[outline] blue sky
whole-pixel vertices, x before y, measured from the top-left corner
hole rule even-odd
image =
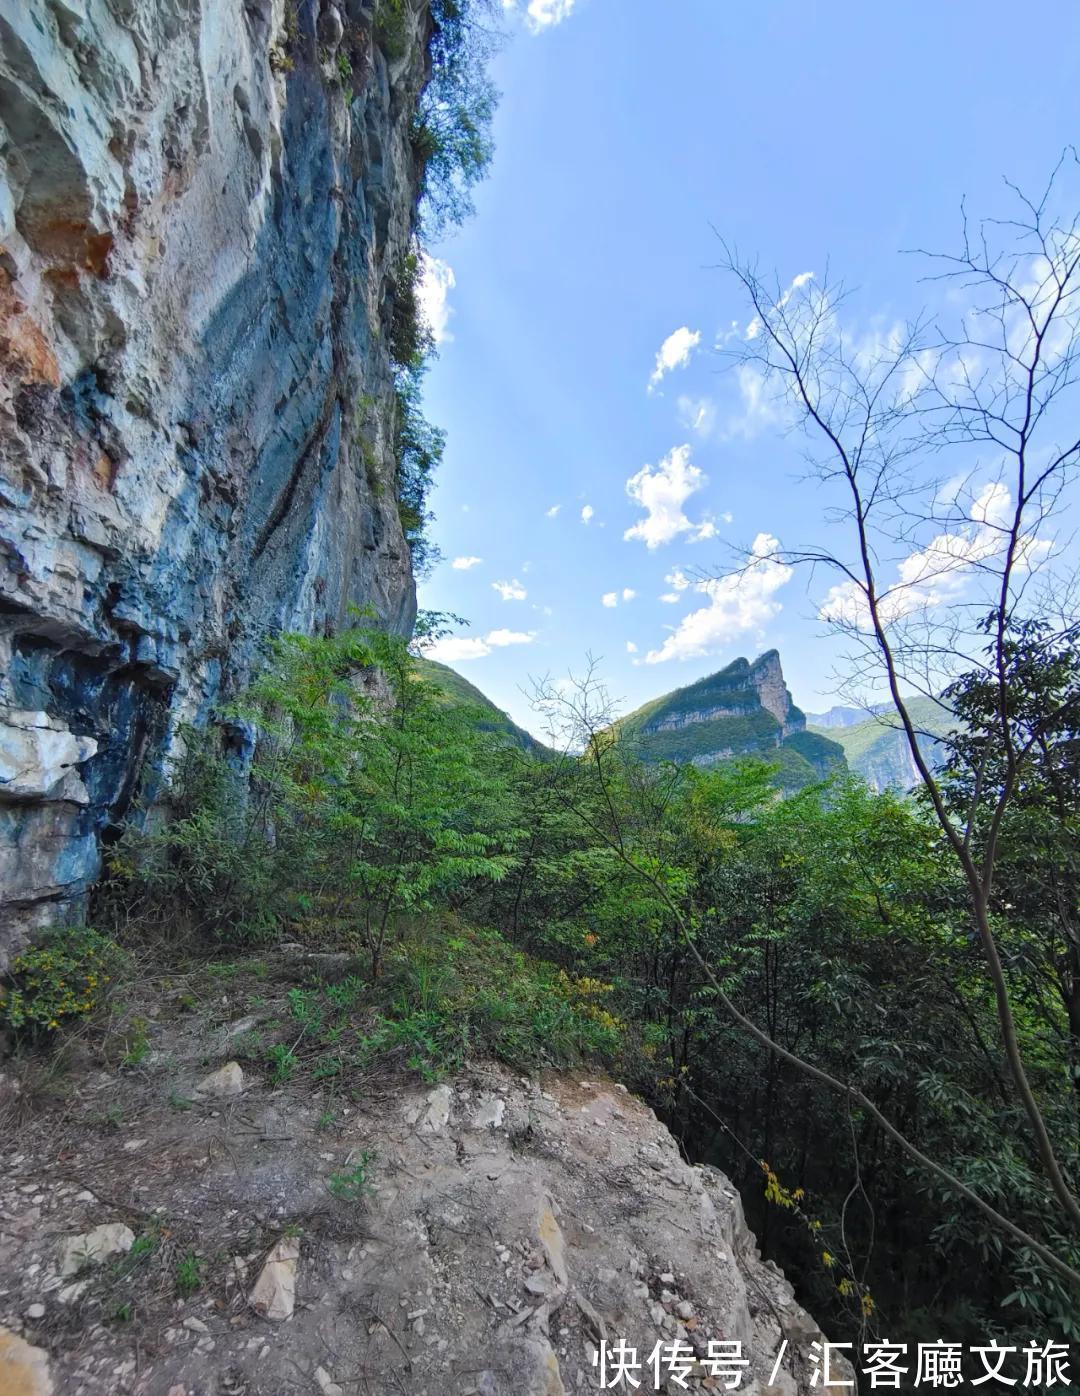
[[[887,324],[915,313],[935,293],[903,248],[956,246],[961,198],[980,213],[1003,207],[1002,177],[1039,189],[1064,146],[1080,134],[1080,8],[1073,3],[898,6],[779,0],[518,0],[493,74],[503,96],[495,124],[496,157],[471,221],[436,248],[430,306],[441,343],[425,384],[426,413],[448,432],[448,448],[432,500],[443,561],[421,587],[421,605],[464,615],[471,624],[439,653],[526,726],[537,726],[521,691],[531,675],[579,669],[590,651],[624,708],[775,645],[797,702],[813,710],[831,705],[842,651],[815,616],[820,596],[803,576],[770,579],[695,626],[684,619],[706,605],[691,583],[698,571],[731,565],[728,549],[766,534],[790,546],[822,531],[820,487],[805,480],[800,455],[713,347],[733,325],[747,322],[744,302],[719,270],[718,232],[783,280],[828,269],[857,290],[854,305],[866,324]]]

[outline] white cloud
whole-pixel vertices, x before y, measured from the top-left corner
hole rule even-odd
[[[449,302],[449,294],[456,284],[454,273],[450,266],[442,260],[421,253],[421,275],[417,291],[417,298],[422,319],[430,328],[435,344],[452,340],[448,325],[452,312]]]
[[[583,523],[588,524],[594,516],[595,511],[591,505],[587,504],[581,509],[581,519]]]
[[[449,636],[442,637],[424,648],[424,656],[445,663],[461,662],[487,657],[493,649],[532,643],[536,635],[536,631],[522,632],[503,628],[491,630],[483,637]]]
[[[649,664],[708,656],[743,633],[760,630],[782,609],[773,594],[791,578],[794,570],[774,557],[780,545],[772,535],[761,533],[754,539],[750,563],[739,572],[693,584],[693,589],[708,597],[708,605],[686,615],[660,648],[645,655]]]
[[[477,556],[460,556],[453,559],[451,566],[455,570],[469,570],[483,562],[483,559]]]
[[[505,628],[498,628],[489,632],[485,638],[487,643],[493,647],[505,647],[531,643],[535,637],[536,631],[526,632],[515,631]]]
[[[694,524],[683,512],[684,502],[707,483],[706,475],[690,461],[690,445],[682,445],[671,450],[655,468],[648,464],[626,481],[626,491],[629,497],[647,511],[647,517],[624,532],[624,540],[640,539],[651,550],[685,533],[690,533],[692,542],[710,537],[715,533],[715,526],[710,523]]]
[[[788,303],[796,291],[800,289],[814,279],[814,274],[811,270],[796,275],[787,289],[783,292],[775,303],[775,309],[782,310]],[[762,325],[760,318],[755,315],[746,327],[744,334],[746,340],[754,340],[761,331]]]
[[[671,333],[663,342],[656,356],[655,367],[649,381],[649,391],[653,390],[666,374],[677,368],[686,366],[694,349],[699,345],[701,338],[701,331],[691,331],[686,325]]]
[[[736,366],[735,379],[741,402],[741,411],[729,419],[726,426],[726,435],[751,439],[764,429],[773,427],[784,420],[784,402],[778,392],[772,390],[762,369],[754,363],[741,363]]]
[[[733,521],[733,514],[729,511],[725,511],[721,514],[721,518],[724,523],[730,525]]]
[[[681,595],[677,592],[668,592],[660,595],[659,600],[664,603],[669,604],[678,604],[681,600]]]
[[[695,399],[682,394],[677,401],[677,415],[681,424],[702,438],[707,438],[712,432],[716,424],[717,410],[715,402],[705,397]]]
[[[562,507],[561,504],[556,504],[546,510],[546,517],[553,519],[558,516]]]
[[[526,599],[527,591],[516,578],[510,581],[497,581],[492,583],[492,588],[497,591],[504,601],[517,601]]]
[[[637,653],[638,647],[633,641],[626,641],[626,653],[632,655]]]
[[[601,604],[606,608],[613,608],[617,605],[618,595],[614,590],[603,595],[601,599]]]
[[[575,0],[529,0],[525,12],[525,22],[531,32],[537,33],[557,25],[570,17],[574,9]],[[502,9],[508,13],[516,11],[518,6],[517,0],[502,0]]]
[[[676,568],[673,572],[665,575],[665,581],[675,590],[680,592],[685,590],[691,585],[690,580],[680,569]]]
[[[625,603],[631,601],[635,598],[637,594],[635,590],[627,587],[622,589],[622,599]]]
[[[448,664],[481,658],[491,653],[491,648],[484,639],[477,637],[455,636],[446,636],[432,643],[424,649],[425,657]]]
[[[1012,506],[1010,491],[1002,482],[992,482],[981,489],[969,508],[969,523],[951,531],[945,530],[898,562],[896,580],[878,594],[881,619],[888,624],[918,610],[924,610],[955,600],[965,589],[981,564],[996,565],[1006,549]],[[868,630],[871,623],[865,592],[856,581],[849,580],[831,587],[818,613],[821,619]],[[1050,541],[1031,536],[1020,541],[1016,562],[1020,568],[1031,569],[1052,549]]]

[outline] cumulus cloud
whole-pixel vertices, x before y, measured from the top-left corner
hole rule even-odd
[[[454,570],[469,570],[482,563],[483,559],[477,556],[461,556],[454,558],[451,565]]]
[[[522,632],[502,628],[490,630],[484,637],[444,636],[424,648],[426,657],[445,663],[452,663],[478,659],[489,655],[494,649],[530,643],[535,639],[536,631]]]
[[[538,33],[555,26],[569,18],[574,9],[575,0],[528,0],[524,15],[526,25],[531,32]],[[518,0],[502,0],[502,9],[507,12],[516,12],[518,8]]]
[[[555,504],[546,510],[546,517],[553,519],[558,516],[562,508],[561,504]]]
[[[595,511],[591,505],[587,504],[581,509],[581,519],[583,523],[588,524],[594,516]]]
[[[636,598],[637,592],[633,589],[625,586],[622,591],[622,601],[627,602],[631,601]]]
[[[447,636],[435,641],[424,649],[424,653],[427,658],[448,664],[481,658],[491,653],[491,647],[481,637]]]
[[[452,311],[449,301],[449,292],[457,285],[452,268],[445,262],[426,253],[421,253],[421,274],[417,291],[417,298],[422,320],[430,328],[434,343],[439,344],[452,339],[448,326]]]
[[[526,599],[527,591],[516,578],[510,581],[496,581],[492,583],[492,588],[497,591],[504,601],[518,601]]]
[[[638,649],[637,645],[631,641],[626,641],[626,652],[631,655],[636,654]]]
[[[656,467],[648,464],[626,481],[626,492],[631,499],[647,511],[647,516],[624,532],[624,540],[641,539],[651,551],[683,534],[689,534],[692,542],[710,537],[715,533],[715,526],[708,522],[695,524],[686,516],[683,507],[687,499],[707,483],[706,475],[690,461],[690,445],[682,445],[671,450]]]
[[[536,631],[523,632],[515,631],[505,628],[498,628],[490,631],[485,638],[487,645],[498,648],[531,643],[535,637]]]
[[[618,595],[616,591],[612,591],[604,594],[601,598],[601,604],[606,608],[613,608],[617,605]]]
[[[741,635],[761,629],[782,609],[774,594],[793,576],[793,569],[775,557],[779,544],[772,535],[761,533],[754,539],[750,563],[738,572],[692,584],[693,590],[706,596],[708,604],[686,615],[658,649],[647,653],[646,662],[652,664],[708,656]]]
[[[691,355],[701,342],[701,331],[692,331],[685,325],[671,333],[663,342],[656,355],[655,368],[649,380],[649,391],[654,390],[666,374],[689,363]]]
[[[996,564],[1006,549],[1013,502],[1008,487],[1000,481],[984,486],[970,503],[968,524],[936,534],[924,547],[915,550],[898,562],[896,580],[878,595],[881,619],[888,624],[914,612],[929,609],[958,598],[982,564]],[[820,619],[865,630],[872,626],[865,590],[855,581],[851,580],[832,586],[818,612]],[[1033,568],[1052,550],[1050,541],[1032,536],[1020,541],[1016,564],[1023,569]]]

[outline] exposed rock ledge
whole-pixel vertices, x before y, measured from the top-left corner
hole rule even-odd
[[[653,1113],[619,1086],[552,1075],[541,1086],[492,1066],[436,1087],[402,1092],[398,1084],[349,1114],[339,1134],[318,1133],[316,1104],[244,1082],[242,1096],[195,1102],[185,1116],[149,1103],[125,1122],[107,1156],[84,1142],[50,1166],[26,1138],[6,1150],[0,1196],[0,1271],[11,1279],[0,1305],[0,1322],[32,1349],[47,1349],[55,1392],[190,1396],[194,1393],[402,1392],[425,1396],[550,1396],[599,1388],[591,1358],[601,1337],[623,1339],[645,1357],[659,1340],[739,1339],[751,1364],[738,1390],[753,1396],[790,1396],[810,1390],[809,1344],[822,1337],[775,1266],[760,1260],[732,1185],[712,1168],[688,1166]],[[216,1253],[222,1270],[196,1297],[122,1323],[100,1324],[93,1276],[77,1289],[60,1273],[74,1236],[97,1248],[107,1223],[114,1250],[132,1246],[122,1221],[141,1226],[156,1210],[180,1249],[185,1227],[195,1227],[203,1254]],[[335,1199],[327,1189],[331,1175],[348,1173],[369,1150],[372,1192],[365,1203]],[[100,1078],[98,1099],[116,1105],[127,1078]],[[788,1350],[774,1386],[767,1383],[783,1339]],[[688,1379],[690,1390],[718,1389],[700,1373]]]

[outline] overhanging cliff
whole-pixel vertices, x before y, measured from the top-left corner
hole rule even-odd
[[[411,561],[397,506],[391,333],[396,275],[411,249],[418,175],[410,134],[426,67],[427,3],[403,4],[391,59],[379,47],[373,7],[348,0],[68,0],[0,0],[0,953],[33,926],[73,915],[99,868],[101,842],[124,816],[182,720],[202,721],[213,703],[244,680],[268,635],[285,628],[315,633],[342,623],[351,602],[370,606],[386,625],[407,633],[416,613]]]

